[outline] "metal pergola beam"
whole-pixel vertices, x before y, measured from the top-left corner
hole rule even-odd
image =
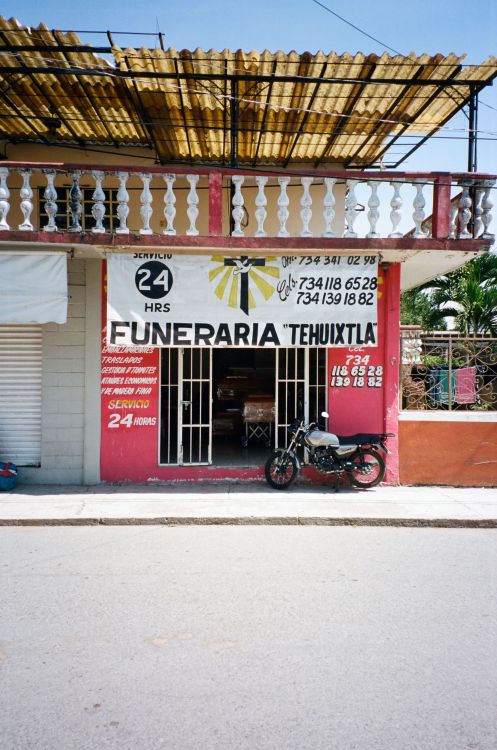
[[[266,100],[263,112],[263,116],[261,125],[259,131],[259,135],[257,144],[255,152],[252,163],[255,166],[257,162],[257,159],[263,136],[266,132],[266,124],[273,84],[273,80],[269,83]],[[277,60],[273,60],[273,74],[275,73],[277,66]]]
[[[139,123],[145,133],[149,139],[149,144],[153,146],[157,153],[157,147],[156,140],[153,133],[149,128],[147,124],[147,114],[144,110],[139,93],[136,86],[136,82],[133,82],[133,86],[135,95],[135,99],[127,86],[123,87],[127,99],[136,110],[139,117]],[[128,66],[127,58],[125,56],[125,62]]]
[[[376,156],[376,161],[381,160],[382,156],[387,152],[396,141],[404,135],[411,125],[411,123],[405,123],[400,131],[395,136],[391,137],[387,144],[383,148]],[[417,112],[416,117],[422,114],[440,94],[440,89],[436,89],[427,99]],[[360,152],[361,152],[362,148],[359,148],[353,155],[351,159],[351,164]],[[452,74],[454,76],[458,74],[463,67],[459,65]],[[377,131],[381,125],[379,122],[374,128],[373,133]],[[385,117],[390,116],[391,114],[392,107],[391,107]],[[409,153],[413,153],[419,145],[417,144]],[[451,113],[447,119],[449,119],[454,115]],[[394,107],[397,105],[397,100],[392,106]],[[440,126],[436,126],[438,131]],[[373,166],[371,162],[368,166]]]
[[[115,139],[106,123],[102,118],[96,105],[92,95],[90,91],[87,91],[80,81],[78,79],[78,86],[83,95],[87,97],[91,104],[98,118],[98,120],[102,125],[108,136],[110,141],[116,144]],[[62,44],[59,50],[64,56],[64,57],[70,65],[71,63],[70,59],[66,56],[66,49]],[[54,35],[58,40],[57,31],[53,31]]]
[[[471,90],[471,94],[469,102],[468,144],[468,172],[477,172],[477,140],[478,118],[478,93],[472,85]]]
[[[328,141],[319,158],[315,160],[314,167],[317,168],[330,151],[337,139],[344,131],[346,127],[348,117],[353,110],[356,104],[369,81],[365,81],[359,85],[355,94],[350,100],[341,114],[341,120],[335,126],[329,137]],[[371,76],[377,66],[377,63],[371,63],[368,73],[368,77]]]
[[[185,135],[187,143],[189,156],[191,161],[193,161],[192,151],[191,144],[189,136],[189,129],[186,117],[183,94],[181,85],[179,85],[178,89],[181,105],[182,114],[183,126],[185,130]],[[175,59],[174,63],[177,75],[179,73],[178,67],[177,62]]]
[[[51,99],[51,98],[44,89],[44,85],[38,82],[34,76],[31,67],[27,66],[22,66],[23,72],[24,75],[28,76],[34,88],[46,103],[51,111],[51,114],[56,116],[65,126],[75,140],[79,140],[76,132],[73,127],[65,118]],[[0,31],[0,41],[1,39],[9,52],[11,50],[11,46],[5,35],[5,31]],[[46,115],[40,115],[39,118],[42,122]],[[12,85],[12,89],[16,85],[16,81]]]
[[[239,124],[239,110],[238,87],[238,81],[234,79],[231,83],[230,102],[230,166],[234,168],[238,166],[238,146]]]
[[[401,164],[415,152],[419,148],[433,135],[449,121],[455,114],[451,113],[425,136],[406,154],[391,167],[396,168]],[[497,76],[497,72],[489,81],[479,83],[481,84],[474,90],[477,95],[481,91],[488,85],[492,85],[493,81]],[[467,104],[471,96],[470,94],[462,103],[459,108],[460,109]],[[390,147],[391,143],[389,143],[388,148]]]
[[[413,84],[413,78],[381,78],[369,79],[357,77],[353,78],[334,77],[320,78],[316,76],[297,76],[262,74],[188,73],[149,71],[142,71],[111,69],[92,68],[86,69],[51,66],[23,66],[0,66],[0,73],[9,73],[16,72],[36,74],[73,75],[119,78],[133,78],[199,80],[222,81],[226,79],[241,81],[277,82],[335,84],[352,84],[389,85],[409,86]],[[482,84],[481,80],[466,79],[462,80],[455,80],[448,78],[422,79],[416,81],[414,85],[431,87],[458,86],[467,87],[473,84],[477,86]],[[493,78],[483,82],[483,86],[490,85]]]
[[[224,95],[223,118],[223,138],[222,159],[224,165],[226,162],[226,147],[228,124],[228,106],[227,80],[224,81],[223,97]],[[224,59],[224,68],[227,73],[228,64],[227,59]]]
[[[41,52],[59,52],[63,51],[68,52],[84,52],[93,53],[97,52],[101,53],[112,54],[113,48],[106,46],[100,46],[96,47],[91,45],[66,45],[62,43],[58,45],[46,45],[42,44],[20,45],[9,44],[9,51],[18,52]],[[58,32],[55,29],[52,33],[56,36]],[[10,30],[4,30],[7,34]]]
[[[385,125],[384,120],[390,119],[400,103],[409,89],[409,87],[404,87],[397,97],[395,97],[392,103],[386,111],[379,122],[376,123],[372,130],[368,132],[369,144],[371,138],[377,133],[379,129]],[[439,90],[436,90],[428,99],[418,112],[423,112],[439,94]],[[352,155],[350,158],[350,163],[353,164],[355,160],[364,148],[366,148],[368,142],[361,145]],[[424,70],[421,65],[413,76],[412,87],[416,88],[415,84]],[[403,128],[402,133],[410,126],[407,122]],[[385,151],[385,149],[379,153],[378,159],[382,156]],[[462,68],[459,65],[459,70]]]
[[[33,125],[32,120],[41,119],[34,116],[31,118],[27,118],[18,108],[8,95],[8,93],[0,92],[0,96],[14,111],[17,117],[27,124],[30,129],[33,130]],[[42,134],[37,134],[36,138],[47,145],[51,145],[49,140]],[[12,137],[7,134],[3,137],[7,140],[11,137],[13,141],[27,136],[17,135]],[[10,114],[6,114],[3,119],[15,119],[14,115]]]
[[[328,61],[323,65],[321,73],[315,85],[314,89],[303,116],[300,125],[293,142],[286,156],[284,163],[285,168],[289,164],[294,150],[301,135],[305,132],[304,127],[310,114],[309,111],[317,95],[325,71],[328,65]]]
[[[280,127],[263,128],[262,133],[269,135],[285,135],[289,136],[304,135],[318,136],[324,141],[328,139],[329,131],[324,125],[320,127],[302,131],[298,128]],[[169,121],[157,119],[146,123],[148,128],[172,129],[185,127],[189,130],[203,131],[212,130],[211,126],[194,121],[188,122],[183,120]],[[238,124],[238,133],[254,136],[261,134],[261,128],[256,125],[247,126]],[[347,134],[348,142],[354,142],[363,137],[363,131],[350,130]],[[17,110],[17,116],[32,126],[32,122],[41,119],[36,115],[23,115]],[[120,118],[116,123],[125,125],[138,124],[143,127],[142,121],[134,119],[125,120]],[[216,126],[216,130],[224,135],[230,133],[231,129],[229,124]],[[112,143],[120,145],[124,142],[129,142],[124,139],[116,139],[111,136],[103,142]],[[0,120],[15,119],[14,114],[0,113]],[[99,122],[101,120],[85,119],[85,122]],[[81,121],[81,118],[73,118],[77,121]],[[95,136],[92,140],[99,141]],[[140,141],[128,141],[135,142],[139,145]],[[109,120],[109,125],[114,121]],[[74,141],[79,140],[74,137]]]

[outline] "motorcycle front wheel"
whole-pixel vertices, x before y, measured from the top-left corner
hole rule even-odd
[[[381,455],[372,449],[366,449],[354,456],[351,460],[355,467],[347,470],[351,484],[357,487],[365,489],[375,487],[383,480],[385,473],[385,462]]]
[[[272,453],[265,465],[265,477],[269,485],[275,489],[282,490],[287,489],[297,476],[298,472],[298,468],[296,460],[294,456],[290,454],[284,455],[284,451],[279,450]]]

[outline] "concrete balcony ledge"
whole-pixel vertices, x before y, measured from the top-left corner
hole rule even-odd
[[[402,261],[421,251],[437,250],[458,253],[474,253],[491,249],[491,239],[443,239],[403,237],[399,238],[341,238],[293,237],[289,238],[269,237],[263,238],[203,235],[192,236],[184,235],[167,236],[159,234],[142,235],[131,233],[124,237],[115,233],[94,234],[85,232],[75,234],[63,231],[51,232],[34,230],[28,233],[20,230],[0,231],[0,246],[16,244],[28,247],[47,247],[78,250],[78,255],[85,254],[85,248],[102,252],[115,251],[145,250],[160,253],[169,250],[174,253],[205,254],[210,255],[216,248],[236,255],[242,251],[248,255],[258,255],[262,252],[273,252],[279,255],[294,254],[298,255],[351,254],[381,253],[383,260],[394,262]]]
[[[428,410],[404,410],[399,412],[399,421],[443,422],[464,423],[497,423],[497,411],[470,411]]]

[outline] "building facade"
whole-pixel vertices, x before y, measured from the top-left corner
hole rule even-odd
[[[454,268],[490,247],[492,174],[407,173],[389,169],[361,169],[383,154],[387,120],[394,117],[391,103],[378,109],[375,126],[349,132],[322,109],[336,87],[348,85],[342,116],[361,118],[360,98],[372,84],[372,60],[362,59],[346,71],[344,59],[326,62],[328,75],[305,75],[306,58],[264,61],[244,60],[244,71],[223,77],[225,124],[217,122],[214,104],[209,116],[196,109],[183,87],[221,80],[215,63],[201,73],[181,62],[173,94],[183,107],[176,110],[163,86],[172,81],[172,51],[153,50],[137,73],[140,58],[111,47],[119,68],[125,56],[136,96],[123,92],[120,77],[110,93],[97,77],[109,72],[106,63],[71,38],[54,33],[29,39],[35,48],[52,45],[65,54],[65,65],[31,64],[26,83],[13,86],[4,106],[9,110],[3,136],[8,158],[0,165],[0,256],[2,299],[0,310],[0,458],[19,463],[21,481],[56,483],[141,482],[262,477],[265,458],[272,447],[285,444],[287,427],[299,414],[316,421],[327,410],[327,428],[336,433],[390,432],[387,481],[398,483],[399,339],[399,292]],[[414,92],[417,68],[436,78],[429,92],[439,91],[439,125],[448,114],[436,63],[419,58],[407,77],[403,72],[393,98],[407,105],[402,92]],[[289,113],[271,99],[271,86],[280,97],[295,96],[304,83],[309,91]],[[491,77],[487,66],[484,74],[476,67],[467,92],[468,98]],[[47,94],[47,84],[71,80],[75,81],[71,95]],[[93,73],[77,74],[74,55],[91,58]],[[28,115],[34,97],[46,108],[46,117]],[[0,52],[4,56],[22,46],[18,37]],[[154,78],[149,63],[153,59],[165,78]],[[259,87],[253,103],[242,86]],[[411,117],[420,123],[425,112],[421,104]],[[319,165],[311,163],[325,142]],[[89,101],[94,117],[82,114]],[[273,72],[284,63],[285,75]]]

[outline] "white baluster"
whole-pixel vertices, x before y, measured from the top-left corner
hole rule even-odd
[[[56,175],[55,171],[51,170],[43,170],[47,181],[47,185],[44,191],[45,204],[44,205],[46,213],[48,217],[48,223],[43,227],[43,231],[52,232],[57,230],[56,220],[57,211],[58,207],[56,202],[57,200],[57,192],[54,183]]]
[[[357,199],[355,193],[355,188],[358,182],[357,180],[347,180],[347,190],[345,200],[345,214],[347,227],[343,237],[356,238],[357,234],[354,230],[354,223],[357,217]]]
[[[413,233],[413,238],[425,238],[427,233],[422,230],[422,225],[425,218],[424,208],[425,206],[425,199],[422,191],[424,186],[421,181],[415,181],[414,185],[416,192],[413,202],[413,220],[415,224],[415,229]]]
[[[7,185],[7,179],[9,172],[8,168],[2,167],[0,169],[0,231],[7,231],[11,229],[7,221],[7,217],[10,210],[10,192]]]
[[[290,235],[286,227],[286,223],[289,217],[289,212],[288,208],[289,204],[289,198],[286,191],[291,177],[278,177],[278,182],[280,186],[280,192],[277,203],[278,205],[278,210],[277,214],[280,225],[277,237],[289,237]]]
[[[140,196],[140,200],[141,204],[140,213],[142,221],[142,227],[139,231],[140,235],[151,235],[153,232],[150,226],[150,221],[153,212],[152,205],[153,197],[150,188],[150,183],[152,179],[152,175],[148,173],[140,173],[140,177],[143,183],[143,189]]]
[[[105,228],[103,224],[103,219],[105,215],[105,207],[104,203],[105,199],[105,194],[102,188],[102,182],[104,178],[104,171],[92,170],[92,175],[95,180],[96,186],[92,196],[93,203],[92,210],[92,215],[95,221],[95,225],[92,229],[92,233],[105,233]]]
[[[325,226],[325,229],[323,233],[323,237],[332,237],[336,236],[332,228],[335,217],[335,199],[333,190],[336,180],[335,178],[325,178],[324,181],[326,187],[326,191],[323,204],[324,206],[323,214]]]
[[[400,193],[401,183],[399,182],[392,182],[390,183],[394,190],[394,193],[390,203],[391,208],[390,217],[392,225],[392,231],[389,235],[390,238],[403,237],[402,232],[397,231],[397,228],[401,220],[401,210],[403,203]]]
[[[483,229],[482,238],[487,239],[494,239],[494,234],[489,232],[488,230],[492,220],[491,210],[493,207],[493,203],[490,198],[491,194],[491,190],[495,183],[493,180],[487,180],[483,182],[484,191],[481,203],[482,209],[482,219]]]
[[[71,174],[72,184],[69,194],[70,224],[68,228],[68,232],[76,233],[82,231],[82,227],[80,221],[82,214],[82,192],[79,185],[79,180],[82,174],[78,169],[69,173]]]
[[[195,236],[199,234],[196,224],[199,212],[198,206],[199,200],[198,194],[196,188],[199,179],[199,175],[187,175],[187,179],[190,185],[190,189],[187,198],[187,205],[188,203],[187,214],[190,222],[190,226],[186,232],[187,235]]]
[[[118,202],[117,211],[117,216],[119,220],[119,226],[116,230],[116,234],[129,234],[129,229],[127,226],[127,220],[129,213],[129,195],[126,187],[129,173],[125,172],[118,172],[117,176],[119,180],[119,186],[116,198]]]
[[[302,230],[300,234],[301,237],[308,237],[312,236],[312,232],[309,229],[309,224],[312,218],[312,198],[309,191],[310,190],[310,186],[313,182],[313,177],[301,177],[301,183],[303,187],[303,192],[300,203],[301,207],[300,215],[302,222]]]
[[[23,179],[23,184],[20,191],[20,195],[21,201],[20,206],[23,216],[23,221],[19,226],[19,230],[26,231],[33,231],[34,228],[30,220],[31,214],[34,208],[33,199],[33,191],[30,185],[31,170],[21,170],[20,173]]]
[[[174,174],[166,174],[162,176],[166,183],[167,187],[164,197],[164,216],[166,220],[166,227],[163,232],[164,235],[176,235],[176,231],[173,226],[176,213],[175,202],[176,204],[176,197],[174,193],[173,187],[176,177]]]
[[[242,185],[244,181],[244,176],[232,176],[232,182],[235,188],[232,198],[232,207],[233,205],[232,215],[234,226],[232,233],[232,236],[237,237],[243,237],[244,233],[241,228],[241,224],[244,214],[243,205],[244,207],[244,199],[241,190]]]
[[[457,226],[458,206],[456,202],[451,202],[449,207],[450,221],[450,228],[449,237],[453,239],[456,237]]]
[[[264,229],[264,223],[267,216],[267,212],[266,208],[267,204],[267,199],[265,195],[265,185],[267,184],[268,178],[263,176],[258,176],[255,178],[258,186],[258,192],[255,201],[256,207],[255,216],[257,223],[257,230],[254,237],[266,237],[267,235]]]
[[[473,214],[474,218],[473,233],[473,237],[476,238],[479,236],[483,225],[482,219],[483,209],[481,203],[484,191],[482,186],[480,182],[475,188],[474,193],[474,210]]]
[[[468,229],[468,225],[471,218],[471,211],[472,201],[469,193],[472,182],[468,180],[464,180],[460,184],[463,189],[459,203],[459,209],[458,213],[459,227],[458,238],[460,239],[471,238],[472,236]]]
[[[380,236],[376,230],[376,226],[379,219],[379,210],[378,210],[380,203],[379,197],[377,193],[378,189],[378,183],[374,180],[368,182],[371,192],[368,202],[368,214],[367,214],[370,227],[370,230],[367,235],[368,238],[375,238]]]

